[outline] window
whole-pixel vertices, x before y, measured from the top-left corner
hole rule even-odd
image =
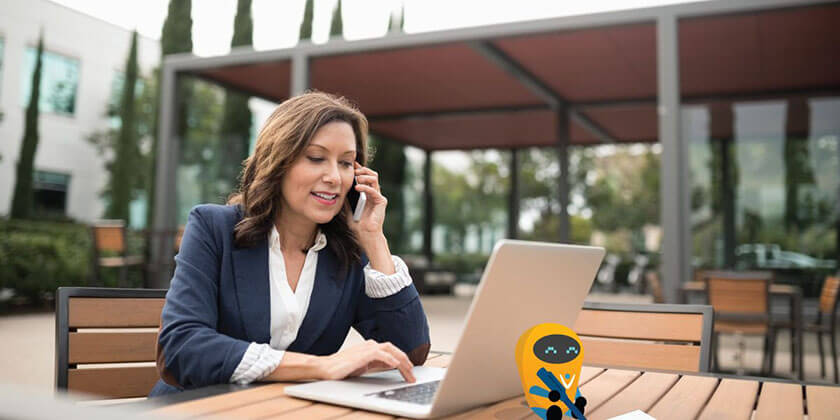
[[[66,209],[67,193],[70,179],[70,175],[60,173],[36,170],[33,178],[34,209],[37,214],[47,214],[64,215]]]
[[[112,128],[117,129],[121,126],[120,113],[120,109],[122,96],[122,92],[125,81],[125,73],[121,71],[116,71],[112,80],[111,87],[111,92],[107,109],[107,116],[109,119],[109,124]],[[140,77],[138,77],[135,86],[135,98],[139,98],[143,95],[143,91],[145,87],[145,81]]]
[[[44,51],[42,58],[42,69],[40,85],[39,111],[70,115],[74,114],[79,75],[79,60],[46,51]],[[29,47],[26,52],[24,63],[22,83],[22,105],[27,107],[31,94],[31,81],[35,66],[37,54],[37,48]]]

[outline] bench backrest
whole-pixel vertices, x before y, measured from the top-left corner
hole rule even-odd
[[[718,314],[729,313],[760,315],[766,316],[769,312],[770,302],[769,288],[773,277],[771,272],[759,272],[706,271],[704,274],[706,283],[708,302]]]
[[[836,276],[826,278],[820,295],[819,304],[819,311],[826,316],[834,316],[834,312],[838,301],[838,293],[840,290],[840,277]]]
[[[708,371],[713,320],[713,311],[709,305],[631,304],[615,304],[586,302],[574,326],[574,331],[582,338],[586,364],[620,367],[701,372]]]
[[[166,290],[145,289],[67,288],[58,288],[56,313],[56,389],[85,393],[104,398],[126,398],[146,396],[159,378],[155,363],[156,338],[165,297]]]

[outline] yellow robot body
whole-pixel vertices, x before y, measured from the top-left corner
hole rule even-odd
[[[576,398],[584,353],[581,341],[574,331],[564,325],[553,323],[543,323],[535,326],[524,332],[518,341],[516,349],[516,359],[525,396],[530,407],[546,409],[553,404],[562,404],[564,413],[571,408],[561,401],[553,402],[546,398],[532,393],[532,387],[546,388],[544,382],[538,377],[537,373],[542,367],[550,372],[561,382],[569,401],[574,402]]]

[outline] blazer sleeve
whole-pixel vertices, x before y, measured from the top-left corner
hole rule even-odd
[[[369,298],[365,293],[363,284],[360,293],[360,301],[353,326],[365,339],[372,339],[378,342],[390,342],[406,353],[414,365],[422,365],[425,361],[430,348],[429,326],[416,289],[412,283],[395,294],[382,298]],[[366,258],[363,258],[362,265],[366,264]]]
[[[215,384],[227,383],[250,343],[217,332],[219,283],[221,262],[221,251],[212,234],[212,225],[206,219],[199,206],[190,212],[176,261],[176,270],[167,293],[159,331],[156,357],[158,370],[162,379],[168,384],[182,388],[193,388]]]

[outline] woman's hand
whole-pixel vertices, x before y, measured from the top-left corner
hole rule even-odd
[[[395,273],[395,269],[383,230],[387,200],[381,193],[377,172],[354,162],[357,186],[356,191],[365,193],[367,197],[361,220],[357,222],[352,219],[352,211],[356,210],[351,208],[351,214],[347,214],[347,222],[365,253],[368,257],[372,268],[387,275]]]
[[[367,340],[366,342],[355,345],[328,356],[320,357],[320,375],[321,379],[337,380],[361,375],[370,371],[377,371],[397,368],[406,381],[412,383],[416,381],[412,371],[413,365],[405,353],[391,343],[378,343],[373,340]]]
[[[355,187],[358,192],[364,192],[367,197],[365,206],[360,222],[355,222],[352,218],[352,212],[356,210],[351,208],[351,213],[348,218],[348,224],[360,240],[382,234],[387,200],[381,193],[378,177],[378,173],[368,168],[361,165],[357,162],[354,162],[354,167],[357,185]]]

